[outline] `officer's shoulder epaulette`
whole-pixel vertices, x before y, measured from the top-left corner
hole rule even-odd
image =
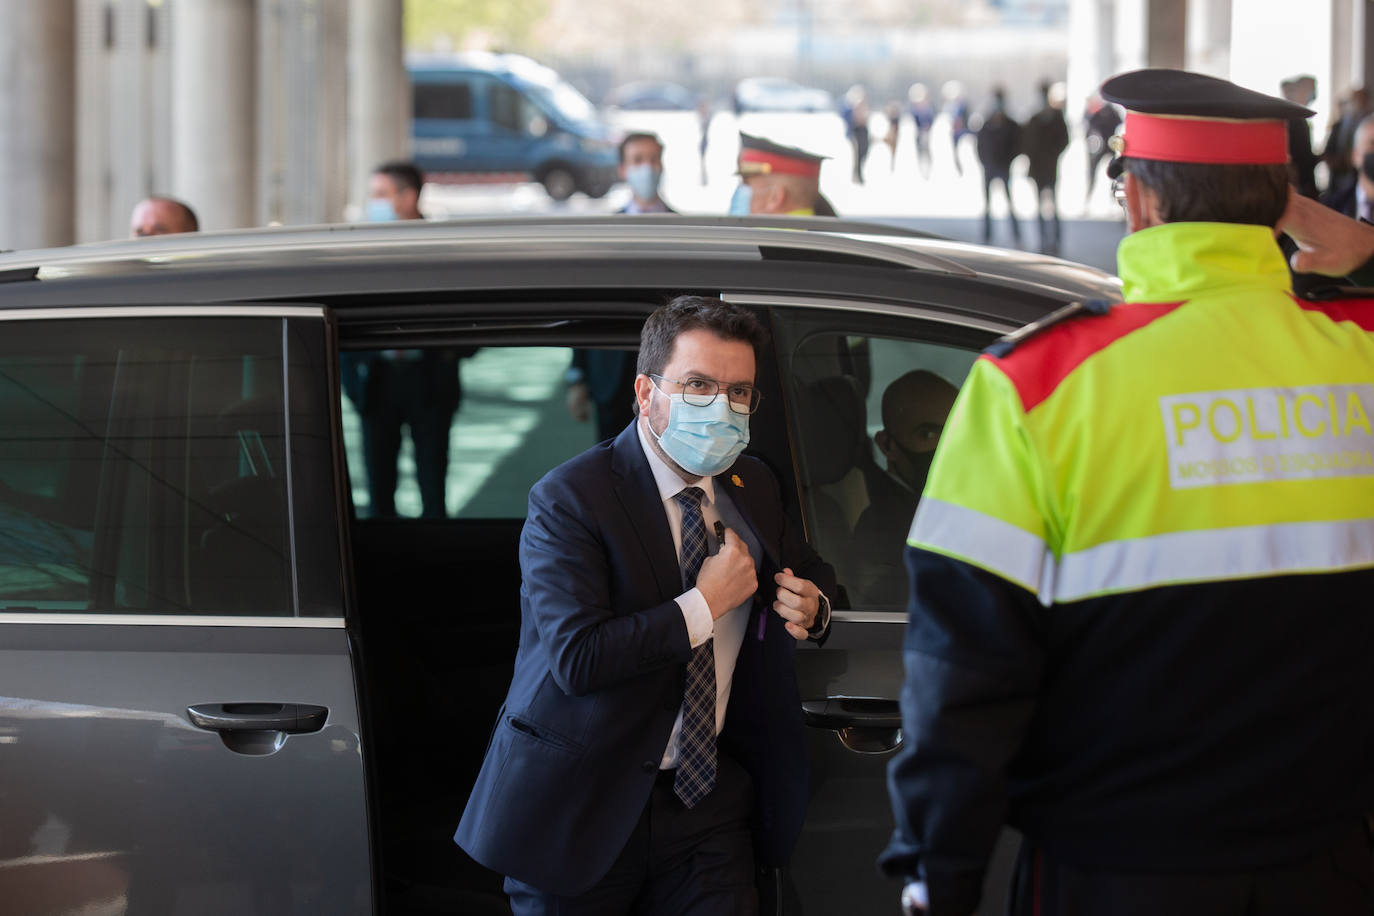
[[[1070,319],[1082,316],[1103,316],[1109,314],[1113,304],[1107,300],[1080,300],[1066,304],[1043,317],[1003,336],[985,349],[984,353],[1000,359],[1008,355],[1019,345],[1050,328]]]

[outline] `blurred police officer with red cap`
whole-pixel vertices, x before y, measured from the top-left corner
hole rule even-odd
[[[944,430],[907,542],[912,593],[905,648],[904,744],[888,772],[897,828],[880,866],[905,881],[906,910],[966,916],[978,906],[989,855],[1004,822],[1025,835],[1012,888],[1012,913],[1051,916],[1362,914],[1374,913],[1374,865],[1368,819],[1374,799],[1374,301],[1295,299],[1274,231],[1288,204],[1286,120],[1310,111],[1211,77],[1171,70],[1143,70],[1109,79],[1100,95],[1126,108],[1124,139],[1109,173],[1122,182],[1130,232],[1118,250],[1124,302],[1079,302],[1000,340],[975,363]]]
[[[741,181],[732,198],[729,211],[731,215],[760,214],[803,216],[835,216],[835,212],[819,191],[820,170],[824,157],[741,132],[738,171]]]

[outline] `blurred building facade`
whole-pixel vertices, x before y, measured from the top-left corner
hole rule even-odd
[[[279,223],[316,223],[342,220],[347,203],[360,199],[370,166],[408,152],[409,97],[401,46],[402,0],[6,0],[0,6],[0,66],[18,76],[0,101],[0,248],[38,247],[125,236],[132,205],[150,193],[171,194],[192,205],[206,230]]]
[[[205,229],[339,221],[360,200],[372,165],[408,153],[410,104],[402,46],[403,0],[0,0],[0,70],[11,79],[0,99],[0,248],[38,247],[125,236],[131,206],[150,192],[179,196],[196,208]],[[1374,0],[969,0],[763,0],[750,6],[727,0],[664,5],[660,0],[549,0],[526,48],[597,99],[614,83],[643,78],[671,79],[711,98],[724,99],[742,76],[786,76],[839,93],[855,82],[867,83],[872,98],[901,98],[911,82],[962,81],[967,98],[979,105],[993,83],[1005,84],[1013,111],[1029,109],[1040,78],[1067,79],[1070,118],[1107,75],[1142,66],[1180,66],[1229,78],[1272,94],[1283,77],[1310,72],[1319,80],[1313,136],[1322,137],[1337,100],[1355,86],[1374,84],[1369,51],[1374,40]]]

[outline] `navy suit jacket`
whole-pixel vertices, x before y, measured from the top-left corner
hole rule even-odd
[[[554,895],[577,895],[589,889],[611,868],[645,807],[680,707],[691,649],[682,611],[674,599],[684,591],[672,534],[634,421],[616,437],[557,467],[532,488],[520,545],[522,624],[513,680],[454,839],[478,862]],[[794,661],[795,642],[770,606],[777,590],[772,575],[785,566],[834,595],[834,572],[810,548],[784,514],[777,480],[759,460],[744,456],[717,479],[764,547],[757,561],[759,585],[738,659],[720,747],[752,773],[755,792],[754,830],[759,864],[782,865],[791,854],[804,820],[809,772]]]

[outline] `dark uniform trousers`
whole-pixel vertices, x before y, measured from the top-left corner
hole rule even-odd
[[[1019,854],[1008,909],[1009,916],[1310,916],[1371,916],[1374,912],[1374,845],[1368,824],[1358,823],[1322,852],[1303,861],[1244,872],[1214,873],[1123,873],[1080,868],[1061,863],[1025,842]]]
[[[575,897],[560,897],[544,893],[527,884],[507,877],[504,886],[515,916],[758,916],[758,904],[749,820],[753,805],[752,781],[747,771],[718,747],[718,771],[716,788],[692,808],[686,808],[673,791],[674,770],[661,770],[644,809],[626,845],[605,876],[588,891]]]

